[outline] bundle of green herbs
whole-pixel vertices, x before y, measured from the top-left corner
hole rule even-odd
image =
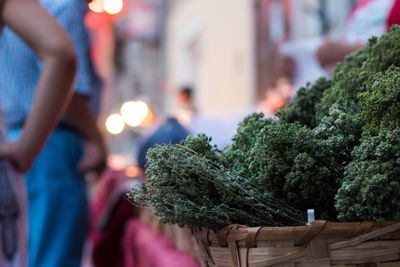
[[[211,145],[210,138],[204,135],[191,136],[181,145],[158,146],[148,152],[146,171],[149,181],[140,188],[136,188],[127,196],[134,202],[140,205],[152,204],[155,212],[163,222],[198,227],[216,228],[233,223],[251,225],[296,225],[304,223],[306,210],[310,208],[315,209],[318,218],[330,220],[387,220],[400,219],[400,208],[397,204],[400,198],[400,26],[393,26],[390,33],[378,38],[372,37],[366,47],[350,55],[334,68],[332,80],[322,78],[300,90],[294,99],[283,109],[276,114],[280,121],[264,119],[262,114],[252,114],[241,122],[230,146],[221,150]]]
[[[304,223],[304,215],[276,198],[271,194],[261,194],[252,183],[229,170],[221,163],[221,152],[210,145],[211,139],[204,135],[189,136],[186,143],[181,145],[171,145],[157,146],[149,151],[147,155],[146,172],[148,179],[147,183],[138,188],[134,188],[128,197],[138,205],[144,205],[151,203],[154,211],[159,217],[162,222],[171,224],[188,225],[192,227],[205,227],[216,228],[233,223],[253,225],[271,225],[300,224]]]

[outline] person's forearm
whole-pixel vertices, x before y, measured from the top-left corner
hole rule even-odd
[[[332,54],[331,61],[330,63],[333,64],[340,62],[344,60],[346,56],[352,53],[365,46],[366,45],[357,44],[355,45],[341,45],[341,49],[339,49],[337,54]]]
[[[87,98],[79,94],[75,94],[66,112],[67,118],[77,129],[83,136],[85,140],[85,150],[79,164],[79,170],[85,173],[95,173],[100,174],[106,166],[107,156],[107,148],[102,133],[97,125],[96,118],[93,113]]]
[[[102,141],[102,136],[101,132],[98,127],[96,118],[92,111],[88,100],[85,96],[78,94],[74,94],[71,101],[69,106],[67,109],[66,114],[67,118],[74,126],[81,133],[85,139],[89,140],[93,140]]]
[[[321,66],[325,68],[329,68],[334,66],[337,63],[344,60],[345,57],[350,54],[365,46],[366,45],[362,44],[348,45],[341,42],[335,42],[327,41],[318,49],[317,53],[317,57]]]
[[[37,87],[32,110],[25,123],[21,137],[22,142],[28,144],[26,153],[33,155],[37,155],[60,118],[69,102],[72,92],[72,85],[76,69],[76,64],[75,57],[67,55],[60,55],[43,59],[44,66]]]

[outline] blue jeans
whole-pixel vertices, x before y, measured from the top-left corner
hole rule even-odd
[[[83,247],[88,228],[88,205],[84,175],[78,171],[77,167],[83,151],[81,137],[70,130],[58,128],[53,133],[31,169],[26,176],[26,182],[28,194],[29,242],[28,262],[30,267],[80,267]],[[8,135],[10,141],[15,140],[19,137],[21,129],[15,128],[9,130]]]

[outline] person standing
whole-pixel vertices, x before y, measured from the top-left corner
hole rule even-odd
[[[90,59],[88,34],[84,25],[84,18],[87,8],[87,2],[82,0],[41,0],[40,2],[56,19],[66,31],[72,40],[78,60],[78,69],[74,93],[70,104],[63,118],[50,137],[47,143],[26,176],[29,204],[29,267],[79,267],[81,262],[82,250],[88,227],[88,207],[86,191],[85,172],[93,170],[99,172],[105,167],[106,151],[102,136],[97,126],[95,116],[90,107],[90,98],[97,81],[94,72]],[[9,129],[8,138],[11,142],[18,138],[31,110],[31,104],[42,65],[35,55],[11,29],[5,27],[2,38],[2,46],[0,58],[0,79],[2,83],[0,98],[6,124]],[[49,34],[46,38],[53,38]]]
[[[31,111],[27,117],[20,138],[11,143],[5,142],[5,133],[2,120],[0,120],[0,233],[0,266],[9,267],[19,267],[26,266],[27,254],[26,197],[25,183],[20,174],[27,171],[42,148],[69,101],[72,91],[72,84],[76,69],[76,59],[72,43],[65,32],[50,14],[34,0],[1,0],[0,5],[0,31],[5,24],[15,31],[29,46],[42,63],[41,71],[35,89],[35,94],[31,104]],[[1,67],[0,72],[5,70]]]

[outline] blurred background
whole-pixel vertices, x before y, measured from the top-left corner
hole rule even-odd
[[[103,83],[100,123],[106,128],[110,153],[110,167],[119,169],[136,166],[140,140],[151,133],[168,117],[174,117],[192,133],[203,132],[214,137],[215,143],[222,147],[228,145],[237,124],[245,115],[258,110],[272,114],[276,108],[265,102],[268,97],[279,108],[294,95],[297,89],[321,76],[328,75],[315,58],[315,53],[323,38],[339,39],[350,11],[356,1],[344,0],[150,0],[94,0],[89,6],[91,11],[85,19],[92,36],[92,54]],[[279,96],[272,94],[268,96],[269,91],[276,91],[277,87]]]

